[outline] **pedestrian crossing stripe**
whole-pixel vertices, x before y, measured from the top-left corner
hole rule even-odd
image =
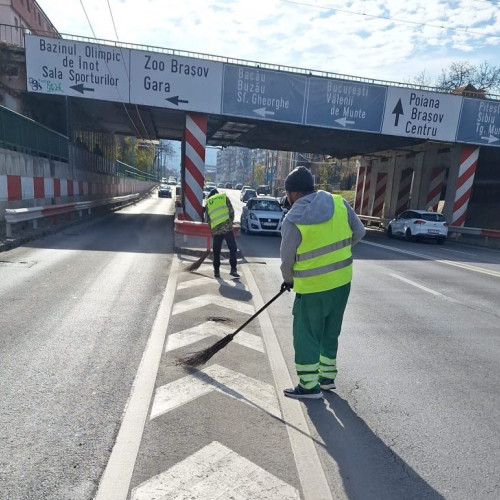
[[[190,402],[204,395],[217,391],[239,401],[264,411],[280,419],[281,414],[276,393],[273,386],[216,364],[215,364],[160,387],[156,391],[151,411],[150,421],[172,410]]]
[[[133,489],[130,500],[174,500],[188,499],[193,500],[222,499],[245,500],[300,500],[300,495],[298,490],[217,441],[213,442],[165,471],[155,476]]]
[[[198,325],[169,335],[167,340],[165,352],[167,352],[184,347],[213,336],[222,337],[233,332],[235,329],[219,322],[213,321],[208,321]],[[264,354],[264,348],[262,339],[258,336],[254,335],[242,330],[233,338],[232,342],[257,351]]]
[[[253,314],[255,310],[253,305],[243,302],[213,294],[205,294],[182,301],[176,303],[173,308],[172,315],[176,315],[209,305],[214,305],[249,314]]]

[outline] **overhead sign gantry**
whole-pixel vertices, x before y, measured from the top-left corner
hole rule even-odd
[[[27,87],[30,92],[89,98],[196,112],[335,129],[364,132],[427,140],[465,143],[500,147],[500,102],[483,99],[473,99],[455,95],[275,70],[158,52],[124,48],[111,45],[26,35]]]

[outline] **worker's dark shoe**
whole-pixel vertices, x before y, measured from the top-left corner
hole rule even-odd
[[[220,274],[219,270],[214,270],[214,277],[216,278],[220,278]]]
[[[309,390],[302,388],[299,384],[294,388],[289,388],[284,390],[284,396],[297,399],[319,399],[323,397],[320,389],[318,388]]]
[[[335,382],[333,379],[322,379],[324,380],[320,380],[320,388],[323,390],[332,390],[336,389]]]
[[[238,278],[241,276],[238,273],[236,268],[232,269],[231,268],[230,275],[234,277]]]

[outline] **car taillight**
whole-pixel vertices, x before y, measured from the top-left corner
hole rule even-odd
[[[421,225],[426,223],[426,221],[422,220],[418,220],[414,221],[414,225],[415,224]]]

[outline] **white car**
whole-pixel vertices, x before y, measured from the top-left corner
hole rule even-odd
[[[390,238],[394,236],[402,236],[410,241],[414,241],[424,239],[435,239],[438,244],[444,244],[447,238],[448,232],[448,224],[443,214],[439,213],[420,210],[406,210],[389,222],[386,235]]]
[[[257,232],[281,235],[281,227],[286,211],[281,206],[277,199],[270,197],[264,197],[260,196],[248,200],[242,211],[240,223],[242,231],[251,234]]]

